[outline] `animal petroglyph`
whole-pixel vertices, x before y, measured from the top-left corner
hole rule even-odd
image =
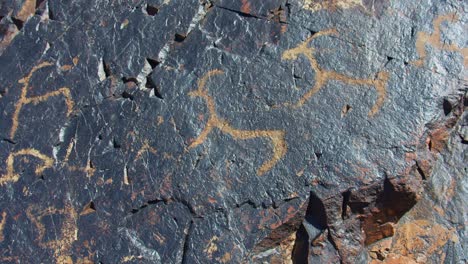
[[[43,68],[55,65],[50,62],[42,62],[32,68],[30,72],[24,77],[18,81],[22,85],[20,97],[16,103],[12,118],[12,125],[10,131],[10,139],[14,140],[19,124],[19,117],[23,106],[30,104],[36,104],[47,101],[49,98],[62,95],[65,99],[67,109],[66,113],[67,117],[72,113],[74,106],[74,102],[71,95],[70,89],[66,87],[59,88],[58,90],[48,92],[42,95],[34,96],[28,96],[28,89],[30,89],[30,85],[31,79],[35,72]],[[54,164],[54,160],[50,157],[33,148],[26,148],[28,149],[23,149],[10,153],[6,160],[6,174],[0,178],[0,186],[10,182],[14,183],[18,181],[20,176],[15,170],[14,166],[15,158],[19,156],[32,156],[41,160],[42,164],[37,165],[35,172],[36,175],[40,175],[46,168],[52,168]],[[68,161],[68,157],[72,149],[69,147],[64,163],[65,165]],[[69,70],[74,66],[70,65],[66,65],[67,67],[62,67],[62,70]],[[78,61],[76,57],[72,60],[75,66]],[[73,170],[73,167],[69,166],[69,170]]]
[[[418,32],[417,36],[416,45],[416,49],[419,56],[419,59],[413,62],[415,66],[422,66],[425,62],[427,56],[426,45],[430,45],[435,48],[444,51],[459,52],[463,57],[465,68],[468,64],[468,48],[462,48],[453,43],[449,44],[441,41],[441,24],[445,21],[452,23],[455,23],[459,20],[457,15],[453,13],[437,16],[433,21],[433,27],[434,29],[432,35],[425,32]]]
[[[77,213],[72,205],[68,204],[62,209],[58,209],[53,207],[49,207],[43,210],[38,210],[32,206],[28,207],[26,214],[37,229],[38,233],[36,240],[41,248],[48,248],[54,251],[54,258],[56,259],[56,263],[73,263],[71,256],[72,243],[78,239],[78,228],[76,223]],[[63,216],[62,225],[60,229],[60,233],[56,239],[45,241],[45,235],[47,230],[45,225],[43,224],[42,219],[47,216],[51,216],[54,215],[59,215]]]
[[[257,171],[257,175],[261,176],[271,170],[276,164],[287,152],[287,145],[285,139],[285,132],[280,130],[243,130],[232,127],[229,122],[219,117],[216,112],[216,108],[214,100],[209,94],[206,84],[210,77],[216,75],[223,74],[223,71],[219,70],[211,70],[200,79],[198,83],[198,89],[189,93],[190,96],[197,97],[201,97],[206,103],[209,113],[209,117],[204,129],[196,139],[190,144],[189,148],[193,148],[203,143],[207,138],[211,131],[215,128],[219,129],[222,132],[228,134],[234,138],[244,140],[256,138],[265,138],[271,141],[273,152],[272,156],[269,160],[265,161]]]
[[[377,100],[369,112],[369,117],[373,117],[377,113],[384,103],[386,96],[386,86],[389,76],[388,72],[381,71],[377,73],[375,79],[360,79],[347,76],[343,74],[328,70],[322,69],[315,58],[315,49],[309,46],[310,42],[320,36],[333,35],[338,35],[337,31],[334,29],[328,29],[314,34],[296,47],[283,52],[282,57],[283,60],[296,60],[301,55],[305,56],[309,62],[311,67],[315,72],[315,85],[303,95],[297,102],[292,105],[295,108],[301,107],[313,96],[324,87],[329,80],[336,80],[351,85],[373,86],[377,93]]]
[[[190,96],[201,97],[206,103],[209,113],[209,117],[205,127],[197,138],[190,144],[189,148],[193,148],[203,143],[214,128],[218,129],[222,132],[230,135],[234,138],[243,140],[255,138],[265,138],[270,140],[273,148],[273,154],[269,161],[265,161],[257,171],[257,175],[262,175],[271,170],[276,164],[287,152],[287,145],[285,139],[285,132],[281,130],[243,130],[232,127],[229,122],[217,116],[215,103],[213,99],[206,88],[206,84],[211,76],[222,74],[222,70],[211,70],[202,77],[199,81],[197,90],[190,92]],[[326,84],[330,80],[336,80],[347,84],[354,85],[373,86],[377,92],[377,99],[373,107],[369,112],[370,117],[374,116],[382,106],[386,97],[386,84],[388,80],[389,74],[382,71],[377,73],[375,79],[360,79],[351,77],[332,71],[322,69],[319,65],[314,55],[315,49],[308,46],[312,40],[320,36],[337,34],[336,30],[330,29],[324,31],[318,32],[296,47],[285,51],[282,55],[282,60],[296,60],[299,55],[304,55],[310,63],[311,67],[315,72],[315,85],[300,98],[292,107],[297,108],[302,106]]]
[[[18,151],[10,153],[6,161],[6,174],[0,178],[0,186],[1,186],[9,182],[17,182],[19,179],[19,174],[15,173],[14,166],[14,162],[16,157],[21,156],[32,156],[41,160],[44,163],[41,165],[37,165],[35,172],[36,175],[40,175],[45,169],[52,167],[54,162],[53,159],[43,154],[35,149],[30,148],[28,149],[22,149]]]
[[[30,104],[37,104],[46,101],[50,98],[56,96],[62,95],[65,97],[67,108],[67,117],[71,114],[73,110],[74,104],[69,88],[65,87],[60,88],[57,90],[43,94],[38,96],[28,97],[27,93],[30,86],[30,80],[35,72],[40,69],[49,66],[54,65],[49,62],[43,62],[33,68],[28,75],[18,81],[23,85],[21,92],[20,98],[15,105],[15,108],[12,119],[12,126],[10,132],[10,139],[13,140],[16,134],[19,124],[19,116],[23,106]]]
[[[32,156],[42,161],[36,166],[35,173],[37,176],[41,175],[45,170],[54,166],[54,159],[46,155],[35,149],[31,148],[26,148],[14,152],[10,152],[6,160],[6,173],[0,177],[0,187],[8,183],[14,183],[18,181],[21,175],[15,172],[15,159],[20,156]],[[64,168],[68,169],[70,171],[78,171],[86,173],[89,178],[94,174],[95,170],[92,166],[91,162],[88,160],[86,167],[71,166],[68,164],[69,154],[73,146],[71,142],[67,150],[67,153],[62,164]]]

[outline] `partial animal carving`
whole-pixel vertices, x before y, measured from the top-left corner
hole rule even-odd
[[[287,151],[287,145],[285,139],[285,132],[281,130],[243,130],[235,128],[226,120],[218,116],[214,100],[209,94],[206,84],[210,77],[224,73],[220,70],[211,70],[200,79],[198,83],[198,89],[189,93],[190,96],[197,97],[201,97],[205,102],[207,106],[209,114],[209,117],[204,129],[196,139],[190,144],[189,148],[194,148],[206,141],[207,137],[214,128],[218,129],[222,132],[228,134],[234,138],[244,140],[256,138],[265,138],[271,141],[273,153],[269,160],[265,161],[257,171],[258,176],[264,175],[273,168],[281,158],[283,158]]]
[[[437,17],[433,20],[433,33],[429,34],[425,32],[417,32],[416,49],[419,56],[419,59],[413,62],[413,64],[420,67],[424,65],[427,56],[426,45],[430,45],[434,48],[445,51],[459,52],[463,57],[465,68],[468,64],[468,48],[463,48],[458,46],[454,43],[448,44],[441,41],[441,24],[445,21],[452,23],[456,23],[459,19],[455,13],[448,13],[450,14],[441,15]]]
[[[49,207],[43,210],[39,210],[32,206],[28,207],[26,214],[32,223],[37,229],[38,235],[36,239],[40,247],[48,248],[54,251],[54,256],[56,263],[73,264],[73,261],[71,257],[72,253],[72,245],[74,241],[78,240],[78,228],[76,222],[78,216],[77,213],[71,204],[66,204],[63,209],[58,209],[54,207]],[[42,219],[45,217],[52,215],[59,215],[63,216],[62,227],[61,225],[59,236],[55,239],[46,241],[45,236],[47,227],[43,224]]]
[[[40,175],[45,169],[52,167],[54,162],[53,159],[43,154],[35,149],[29,148],[27,149],[22,149],[18,151],[10,153],[6,161],[6,174],[0,178],[0,186],[1,186],[9,182],[13,183],[18,181],[20,177],[18,173],[15,173],[14,168],[14,162],[16,157],[21,156],[32,156],[41,160],[44,163],[41,165],[37,165],[35,172],[36,175]]]
[[[46,101],[51,97],[62,95],[65,97],[65,101],[67,106],[67,117],[71,114],[73,110],[74,104],[69,88],[65,87],[59,88],[59,89],[42,95],[30,97],[27,95],[30,84],[30,80],[34,73],[38,70],[45,67],[53,65],[52,63],[48,62],[43,62],[33,68],[28,75],[18,81],[23,85],[21,90],[21,94],[19,99],[15,105],[15,110],[13,114],[12,121],[12,126],[10,132],[10,139],[14,140],[19,124],[19,116],[23,106],[29,104],[37,104]]]
[[[327,30],[321,31],[314,34],[296,47],[283,52],[282,57],[283,60],[297,60],[300,55],[305,56],[309,62],[311,67],[315,72],[315,85],[309,90],[296,102],[292,104],[292,107],[297,108],[302,106],[324,86],[330,80],[336,80],[351,85],[357,85],[370,86],[374,87],[377,93],[377,99],[374,105],[368,113],[369,117],[373,117],[377,113],[384,103],[386,96],[386,85],[390,76],[386,71],[381,71],[376,74],[376,78],[362,79],[350,77],[334,71],[322,69],[315,58],[315,48],[309,46],[311,41],[321,36],[332,35],[338,35],[337,31],[334,29],[329,29]]]

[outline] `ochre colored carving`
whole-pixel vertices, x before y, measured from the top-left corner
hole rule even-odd
[[[20,98],[16,103],[14,112],[12,118],[12,126],[10,132],[10,139],[14,140],[19,124],[19,116],[24,105],[31,104],[37,104],[48,100],[49,98],[62,95],[64,97],[67,108],[67,117],[73,112],[74,104],[69,88],[63,87],[51,92],[46,93],[42,95],[28,97],[28,90],[30,87],[30,82],[34,73],[40,69],[46,67],[54,65],[49,62],[43,62],[32,68],[32,69],[26,76],[18,81],[22,85]],[[29,149],[22,149],[16,152],[10,153],[6,161],[7,173],[0,178],[0,186],[8,182],[17,182],[20,175],[14,172],[14,161],[16,156],[27,155],[33,156],[42,160],[44,164],[42,166],[38,165],[35,171],[37,175],[43,172],[47,168],[51,168],[54,162],[53,159],[41,153],[37,150],[31,148]],[[87,173],[88,176],[93,175],[95,170],[89,160],[85,168],[72,166],[68,166],[68,160],[75,142],[72,140],[67,149],[65,158],[63,164],[71,171],[81,171]],[[76,56],[73,60],[74,65],[79,62]],[[69,70],[74,66],[70,64],[70,67],[66,67],[65,70]]]
[[[324,10],[334,10],[339,8],[340,9],[348,9],[356,7],[361,7],[365,8],[364,4],[363,4],[362,0],[304,0],[303,7],[305,9],[315,12],[315,11]]]
[[[217,251],[218,250],[217,243],[218,239],[219,241],[219,237],[215,236],[214,236],[209,240],[208,245],[203,251],[206,256],[210,259],[212,259],[213,255],[213,253]]]
[[[244,140],[256,138],[265,138],[270,140],[273,148],[273,154],[269,161],[265,161],[257,171],[257,174],[260,176],[271,170],[276,164],[287,152],[287,145],[285,139],[285,132],[280,130],[241,130],[233,127],[225,120],[219,117],[216,112],[215,102],[209,94],[207,89],[205,87],[207,82],[211,76],[221,74],[224,72],[220,70],[211,70],[202,77],[199,81],[197,90],[190,92],[189,96],[197,97],[201,97],[206,103],[209,113],[209,118],[204,129],[198,137],[190,144],[189,148],[193,148],[203,143],[207,138],[210,132],[215,128],[219,129],[222,132],[230,135],[234,138]]]
[[[53,159],[43,154],[35,149],[29,148],[27,149],[22,149],[18,151],[10,153],[6,161],[6,174],[0,178],[0,186],[5,184],[8,182],[17,182],[19,179],[19,174],[15,173],[14,168],[14,162],[16,157],[19,156],[30,155],[42,160],[43,164],[37,166],[35,171],[36,175],[40,175],[45,169],[52,167],[54,162]]]
[[[27,216],[36,227],[38,232],[38,235],[36,239],[40,247],[48,248],[54,251],[54,257],[57,263],[72,264],[73,262],[71,257],[72,251],[72,243],[78,239],[78,228],[76,224],[77,214],[72,205],[68,204],[62,209],[58,209],[53,207],[49,207],[44,210],[38,210],[31,206],[26,211]],[[43,218],[52,215],[61,215],[64,217],[60,231],[59,237],[54,240],[44,241],[46,231],[46,227],[42,222]]]
[[[92,161],[88,158],[87,162],[85,167],[70,166],[68,163],[71,153],[75,145],[75,140],[73,137],[67,148],[65,158],[64,156],[63,165],[65,166],[71,171],[78,171],[86,173],[87,177],[89,178],[93,176],[96,170],[92,165]]]
[[[17,131],[19,123],[19,115],[23,106],[31,103],[36,104],[46,101],[51,97],[62,95],[65,97],[67,108],[67,117],[71,114],[73,110],[74,104],[69,88],[65,87],[59,88],[59,89],[42,95],[30,97],[27,96],[29,85],[30,87],[30,80],[33,74],[38,70],[45,67],[53,65],[52,63],[48,62],[42,62],[31,70],[29,74],[20,80],[19,79],[19,83],[23,84],[21,91],[21,95],[19,100],[15,105],[15,110],[13,114],[12,121],[12,126],[10,132],[10,139],[13,140]]]
[[[75,144],[75,141],[73,137],[69,144],[67,148],[65,157],[63,161],[65,164],[68,163],[69,159],[70,156],[72,151]]]
[[[419,56],[419,59],[413,62],[414,65],[419,66],[423,66],[427,55],[426,44],[430,45],[435,48],[441,50],[445,51],[458,52],[463,56],[464,62],[464,67],[468,66],[468,48],[462,48],[453,43],[451,44],[443,43],[441,40],[441,31],[440,29],[442,22],[446,21],[451,23],[455,23],[459,20],[458,16],[454,13],[450,13],[445,15],[441,15],[437,17],[433,20],[433,27],[434,29],[432,35],[425,32],[418,32],[417,36],[416,45],[416,49]]]
[[[128,255],[130,256],[126,256],[121,259],[121,263],[125,263],[134,261],[139,260],[143,257],[139,257],[134,255]]]
[[[3,232],[6,222],[7,213],[6,212],[2,212],[2,220],[0,222],[0,242],[3,242],[4,240],[4,234]]]
[[[0,177],[0,186],[4,185],[9,182],[14,183],[19,180],[20,176],[15,170],[14,166],[15,158],[19,156],[32,156],[41,160],[43,164],[39,164],[36,166],[35,173],[36,175],[40,175],[46,169],[54,167],[54,160],[50,157],[33,148],[28,148],[26,149],[22,149],[15,152],[10,153],[6,160],[6,174]],[[86,173],[90,177],[94,174],[95,170],[92,166],[91,162],[88,160],[86,167],[69,166],[68,163],[69,156],[74,145],[73,140],[69,145],[67,149],[66,155],[63,162],[64,167],[70,171],[78,171]]]
[[[330,80],[336,80],[351,85],[359,85],[372,86],[376,89],[377,95],[377,99],[374,105],[368,114],[370,118],[375,115],[382,106],[386,97],[386,86],[389,76],[388,72],[381,71],[377,73],[377,77],[374,79],[359,79],[347,76],[337,72],[323,69],[320,67],[314,55],[315,50],[313,47],[309,47],[310,42],[317,37],[328,35],[337,35],[337,31],[334,29],[329,29],[314,34],[296,47],[285,51],[282,55],[282,60],[296,60],[300,54],[306,57],[310,63],[311,67],[315,72],[315,85],[308,91],[295,103],[291,106],[297,108],[302,106],[325,85]]]
[[[143,146],[139,149],[135,158],[135,160],[137,160],[141,158],[144,153],[149,152],[153,154],[156,154],[157,152],[157,150],[150,145],[148,141],[149,140],[145,140]]]
[[[96,170],[96,169],[92,167],[91,162],[92,161],[88,160],[86,166],[87,167],[83,167],[71,166],[67,165],[68,169],[71,171],[79,171],[85,173],[87,176],[89,178],[93,176]]]
[[[74,104],[69,88],[63,87],[51,92],[46,93],[42,95],[28,97],[28,90],[30,87],[30,82],[34,73],[40,69],[46,67],[54,65],[49,62],[43,62],[31,68],[33,69],[23,78],[18,81],[22,85],[20,99],[16,102],[12,120],[12,124],[10,132],[10,139],[13,140],[16,134],[19,124],[19,116],[24,105],[31,104],[37,104],[48,100],[49,98],[61,95],[64,96],[67,108],[67,117],[73,112]],[[42,160],[44,164],[42,166],[38,165],[35,171],[37,175],[43,172],[47,168],[51,168],[53,165],[53,159],[39,152],[38,150],[30,148],[31,149],[22,149],[16,152],[10,153],[6,161],[7,173],[0,178],[0,185],[3,185],[8,182],[17,182],[20,175],[14,172],[14,161],[16,156],[27,155],[33,156]],[[89,165],[83,169],[79,168],[67,167],[71,170],[81,170],[87,173],[95,172]],[[69,156],[73,147],[73,141],[67,149],[66,157],[65,158],[64,163],[65,165],[68,161]],[[77,57],[72,60],[74,64],[78,62]],[[72,66],[65,68],[65,70],[70,70]]]

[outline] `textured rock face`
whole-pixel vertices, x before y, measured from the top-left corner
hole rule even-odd
[[[254,263],[466,263],[466,238],[468,117],[466,113],[468,49],[466,1],[390,1],[238,0],[67,1],[5,0],[0,3],[0,184],[0,261],[6,263]]]

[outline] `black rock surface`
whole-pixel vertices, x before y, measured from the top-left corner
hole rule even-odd
[[[467,1],[404,1],[222,0],[216,1],[190,0],[68,1],[4,0],[0,3],[0,220],[0,259],[2,263],[249,263],[382,263],[466,263],[467,182],[467,127],[466,104],[468,52]]]

